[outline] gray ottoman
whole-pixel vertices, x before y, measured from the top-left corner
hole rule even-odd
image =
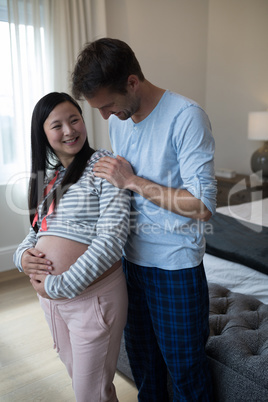
[[[248,296],[237,293],[234,293],[223,287],[215,284],[209,284],[210,302],[210,336],[207,343],[206,350],[210,362],[213,379],[215,394],[215,401],[220,402],[268,402],[268,306],[262,303],[253,297]]]
[[[211,369],[214,387],[215,402],[268,402],[268,305],[264,304],[252,297],[232,292],[222,286],[215,284],[209,284],[210,306],[210,336],[207,343],[206,349]],[[133,380],[126,353],[123,338],[121,346],[117,369],[129,378]],[[170,401],[172,397],[171,383],[169,378]]]

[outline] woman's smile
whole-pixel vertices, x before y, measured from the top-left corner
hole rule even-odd
[[[64,167],[68,167],[77,153],[81,150],[86,140],[87,135],[84,121],[81,115],[75,106],[70,102],[66,101],[59,104],[54,108],[47,118],[44,124],[44,130],[50,145],[60,160]]]
[[[80,137],[76,137],[68,140],[66,140],[62,142],[68,145],[72,145],[76,144],[79,138]]]

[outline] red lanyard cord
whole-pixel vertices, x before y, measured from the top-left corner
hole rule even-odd
[[[55,201],[53,200],[49,208],[47,213],[43,219],[42,219],[40,231],[47,231],[47,222],[46,218],[50,215],[51,215],[54,210],[55,206]],[[56,171],[54,178],[50,181],[44,190],[44,197],[48,195],[57,179],[59,171]],[[34,227],[37,222],[38,218],[38,211],[37,211],[34,218],[32,223],[32,227]]]

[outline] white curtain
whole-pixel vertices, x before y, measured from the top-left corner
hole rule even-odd
[[[9,160],[1,159],[1,169],[4,177],[1,178],[1,183],[8,179],[8,175],[10,176],[29,169],[30,137],[30,125],[32,110],[35,103],[44,93],[49,92],[52,88],[52,76],[46,58],[44,32],[48,27],[44,12],[45,0],[1,0],[2,12],[4,13],[1,18],[2,36],[1,40],[3,41],[1,45],[3,58],[1,61],[1,70],[6,69],[5,74],[1,76],[1,105],[0,120],[2,145],[4,149],[8,149],[12,156]],[[10,81],[10,85],[6,88],[6,81]],[[8,126],[5,122],[3,127],[2,122],[8,121]]]
[[[106,25],[105,0],[50,0],[50,10],[53,41],[53,45],[51,48],[51,59],[53,60],[54,80],[54,86],[55,90],[71,93],[71,76],[78,54],[87,42],[90,42],[100,37],[106,36]],[[99,112],[92,111],[87,103],[82,101],[81,105],[85,121],[87,128],[90,145],[94,148],[101,148],[99,147],[110,148],[108,134],[107,123],[100,117]]]
[[[6,169],[10,177],[15,175],[19,172],[30,170],[30,126],[32,110],[37,101],[44,95],[50,91],[71,92],[70,76],[79,52],[83,47],[85,43],[106,35],[105,0],[0,0],[0,6],[7,7],[7,21],[9,28],[10,51],[12,76],[12,88],[10,97],[12,105],[11,120],[9,131],[13,136],[12,142],[13,164],[3,165],[2,173]],[[109,147],[109,143],[107,126],[96,113],[92,112],[87,104],[82,102],[82,107],[88,131],[89,140],[92,147]],[[11,136],[3,132],[1,136],[8,147],[7,138]],[[2,183],[9,178],[2,175]]]

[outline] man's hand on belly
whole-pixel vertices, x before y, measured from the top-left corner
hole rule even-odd
[[[43,274],[39,275],[35,274],[31,274],[30,277],[30,281],[33,287],[39,295],[43,297],[44,298],[51,299],[47,294],[44,287],[45,280],[47,276],[48,275]]]
[[[53,269],[51,261],[45,258],[45,254],[39,251],[35,248],[33,248],[26,250],[23,254],[21,259],[21,263],[24,273],[29,276],[31,274],[44,274],[46,275],[52,272]]]

